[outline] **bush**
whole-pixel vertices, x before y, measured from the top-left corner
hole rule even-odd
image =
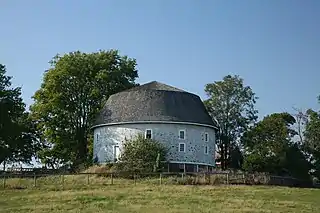
[[[125,141],[123,151],[120,158],[119,162],[115,163],[114,167],[115,171],[125,174],[130,175],[134,173],[147,173],[158,172],[162,170],[164,166],[167,149],[160,143],[154,140],[150,139],[145,139],[142,135],[138,135],[135,139]]]

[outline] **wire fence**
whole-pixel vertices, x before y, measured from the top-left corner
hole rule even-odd
[[[127,185],[148,184],[166,185],[170,184],[193,185],[224,185],[235,184],[258,185],[273,185],[299,187],[313,187],[312,182],[299,180],[291,177],[273,176],[263,173],[256,173],[252,174],[246,173],[217,172],[179,173],[168,172],[154,173],[142,173],[120,172],[105,172],[103,173],[84,173],[70,174],[66,173],[56,174],[35,174],[27,173],[23,174],[7,173],[0,174],[0,179],[2,182],[2,189],[16,189],[39,188],[64,189],[69,189],[83,187],[98,187],[112,185],[119,185],[123,186]]]

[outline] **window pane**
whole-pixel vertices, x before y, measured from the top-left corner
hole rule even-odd
[[[179,150],[180,152],[184,152],[185,150],[185,144],[180,144],[179,146]]]
[[[180,139],[184,139],[184,131],[180,131],[179,133],[179,137]]]
[[[209,134],[205,133],[205,141],[208,141],[208,135]]]
[[[146,138],[151,139],[152,135],[152,131],[150,130],[146,130]]]

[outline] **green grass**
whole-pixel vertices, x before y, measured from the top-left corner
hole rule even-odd
[[[162,185],[157,184],[157,180],[139,181],[135,185],[132,180],[125,180],[115,179],[112,186],[109,179],[94,177],[90,178],[90,185],[88,185],[86,176],[69,176],[64,179],[64,187],[62,187],[60,177],[41,178],[37,182],[37,187],[33,188],[33,180],[24,180],[15,179],[7,180],[7,189],[0,189],[0,212],[6,213],[25,212],[79,212],[88,213],[92,212],[96,213],[103,212],[153,212],[151,213],[178,212],[184,213],[193,212],[320,212],[320,189],[304,189],[280,187],[254,186],[187,186],[166,184]],[[17,186],[24,186],[25,189],[17,189]]]

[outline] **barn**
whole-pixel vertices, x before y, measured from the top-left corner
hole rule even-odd
[[[112,162],[116,162],[119,158],[124,142],[128,139],[134,138],[139,134],[143,134],[145,138],[150,138],[164,144],[168,149],[167,161],[169,162],[165,169],[169,171],[195,172],[203,170],[209,171],[215,167],[215,149],[217,125],[212,119],[206,110],[204,105],[199,96],[159,82],[154,81],[110,96],[105,105],[97,117],[95,125],[93,126],[94,134],[94,148],[93,153],[95,162],[100,164]]]

